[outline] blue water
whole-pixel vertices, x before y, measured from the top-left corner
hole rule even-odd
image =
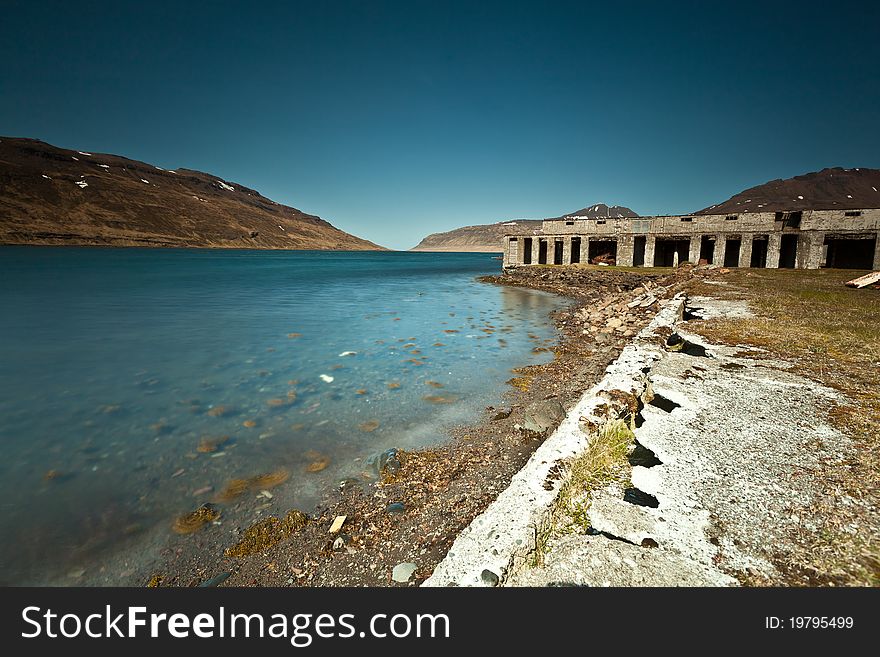
[[[0,464],[0,581],[7,583],[76,582],[115,550],[136,550],[139,537],[168,531],[175,517],[214,497],[230,480],[283,469],[290,479],[271,490],[273,506],[310,509],[325,489],[347,476],[370,480],[370,457],[388,447],[405,448],[442,443],[450,426],[479,418],[487,405],[501,403],[512,368],[547,361],[548,354],[532,350],[556,337],[548,316],[562,301],[547,294],[478,283],[475,276],[499,271],[500,262],[485,254],[357,253],[0,247],[0,443],[4,452]],[[216,444],[213,453],[197,450],[204,440]]]

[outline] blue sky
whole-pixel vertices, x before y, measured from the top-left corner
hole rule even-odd
[[[427,233],[512,218],[553,216],[598,202],[626,205],[643,214],[688,212],[716,203],[749,186],[831,166],[880,167],[880,3],[835,3],[550,2],[203,2],[22,2],[6,0],[0,34],[0,135],[36,137],[60,146],[119,154],[167,167],[193,167],[254,188],[273,199],[319,215],[347,231],[394,248],[409,248]]]

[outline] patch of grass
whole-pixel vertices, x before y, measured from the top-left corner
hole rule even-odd
[[[571,463],[567,478],[560,491],[555,504],[554,514],[557,518],[566,517],[570,520],[569,525],[585,530],[589,527],[588,513],[591,493],[605,487],[614,482],[628,481],[631,470],[627,457],[635,437],[627,422],[621,419],[614,419],[603,424],[596,433],[592,435],[586,450],[574,458]]]
[[[825,490],[808,510],[820,531],[799,534],[791,551],[778,556],[777,565],[791,584],[880,586],[880,392],[880,291],[869,288],[858,290],[843,286],[862,272],[839,270],[734,270],[723,278],[724,286],[696,283],[689,288],[691,294],[748,300],[756,317],[689,322],[688,327],[714,342],[750,345],[768,350],[767,356],[792,361],[796,373],[845,393],[850,402],[832,409],[827,419],[854,442],[854,453],[842,463],[828,463],[818,475]]]

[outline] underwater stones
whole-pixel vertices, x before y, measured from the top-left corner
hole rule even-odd
[[[310,519],[303,513],[295,509],[288,512],[283,519],[274,516],[270,516],[256,523],[244,531],[239,542],[224,551],[226,557],[241,557],[261,552],[283,540],[306,526]]]
[[[289,477],[289,471],[282,469],[272,472],[259,474],[253,477],[235,479],[231,480],[217,498],[218,501],[230,501],[238,497],[249,490],[257,490],[271,488],[277,486],[286,481]]]
[[[426,395],[422,397],[423,400],[433,404],[450,404],[455,402],[456,398],[452,396],[448,395]]]
[[[191,496],[197,497],[201,495],[209,493],[214,490],[213,486],[205,486],[200,488],[193,491]]]
[[[391,382],[387,384],[387,388],[391,390],[398,389],[402,386],[399,382]]]
[[[435,381],[429,380],[428,380],[424,382],[427,385],[434,388],[444,388],[443,384]]]
[[[217,451],[222,446],[230,441],[230,436],[223,436],[218,438],[203,437],[200,441],[196,449],[197,452],[202,453],[212,453]]]
[[[363,388],[356,390],[356,394],[360,395],[364,395],[368,394],[368,390]]]
[[[447,334],[452,334],[459,333],[459,330],[453,329],[447,329],[443,331],[443,332]]]
[[[295,339],[301,337],[302,335],[301,333],[293,332],[287,334],[287,338],[290,339]]]
[[[347,357],[357,355],[357,351],[343,351],[337,356],[342,357]]]
[[[395,566],[392,571],[392,578],[395,582],[402,583],[408,583],[417,568],[417,564],[410,562],[404,562],[406,563],[401,563]]]
[[[219,405],[211,408],[207,411],[207,415],[214,417],[221,417],[229,415],[233,412],[229,407],[223,405]]]
[[[328,467],[331,461],[329,457],[325,455],[318,455],[305,468],[306,472],[313,473],[317,473],[322,471]]]
[[[252,420],[248,419],[250,420],[245,420],[241,425],[247,428],[253,428],[257,426],[257,422],[254,420]]]
[[[362,423],[357,426],[361,431],[368,432],[372,432],[376,430],[380,425],[379,421],[375,419],[371,419]]]
[[[319,378],[324,382],[329,384],[333,382],[335,378],[326,374],[321,374]]]
[[[182,534],[194,533],[200,529],[206,524],[215,520],[219,517],[220,513],[213,504],[207,503],[197,508],[195,511],[183,515],[177,518],[173,526],[173,530],[177,533]]]

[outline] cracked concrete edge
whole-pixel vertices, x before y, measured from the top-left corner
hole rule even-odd
[[[569,410],[565,418],[512,479],[510,484],[483,513],[474,519],[457,537],[448,553],[422,585],[428,587],[451,586],[496,586],[527,561],[537,548],[538,537],[550,521],[554,504],[567,475],[567,461],[587,448],[589,436],[578,426],[582,418],[599,424],[608,418],[602,413],[615,396],[608,393],[620,391],[640,396],[645,392],[648,374],[655,363],[666,355],[656,332],[661,329],[674,329],[682,317],[686,297],[683,292],[664,302],[653,319],[623,350],[618,358],[606,368],[605,376]]]

